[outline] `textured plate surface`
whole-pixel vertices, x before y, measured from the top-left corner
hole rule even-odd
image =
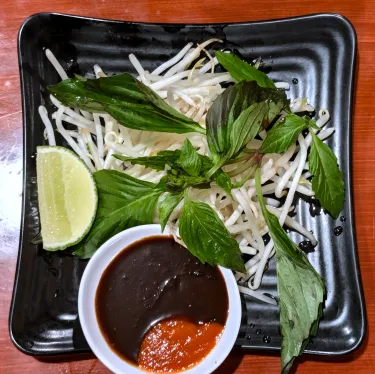
[[[31,17],[22,25],[19,36],[19,56],[23,103],[24,127],[24,186],[22,223],[18,262],[10,318],[10,334],[15,345],[26,353],[38,356],[90,351],[81,330],[77,312],[77,300],[79,284],[86,262],[58,253],[46,253],[40,246],[29,243],[39,230],[37,202],[35,152],[37,145],[45,144],[42,123],[37,112],[39,104],[45,104],[51,113],[52,108],[44,87],[59,82],[58,76],[44,54],[43,48],[51,49],[68,73],[93,74],[92,66],[97,62],[106,73],[135,72],[127,59],[129,54],[134,52],[146,70],[151,70],[176,53],[189,41],[200,42],[213,37],[222,38],[225,47],[237,52],[248,62],[261,55],[273,80],[290,82],[289,97],[308,97],[311,104],[318,108],[327,108],[332,113],[330,124],[337,130],[329,143],[338,157],[346,187],[346,200],[342,215],[346,217],[345,222],[335,221],[324,213],[312,218],[309,203],[297,201],[297,215],[302,223],[316,235],[320,245],[308,257],[325,281],[327,288],[324,315],[317,336],[307,348],[307,352],[319,354],[341,354],[349,352],[359,346],[365,336],[366,320],[356,248],[351,188],[351,113],[356,47],[355,33],[348,21],[338,15],[326,14],[272,21],[232,24],[196,25],[171,25],[143,24],[91,19],[55,14],[41,13]],[[243,320],[237,345],[245,349],[280,350],[280,344],[278,308],[243,297]],[[264,277],[262,291],[276,296],[275,260],[272,261]],[[340,225],[345,229],[340,236],[334,236],[333,229]],[[304,239],[293,232],[292,237],[297,243]],[[292,79],[298,79],[298,84],[292,84]]]

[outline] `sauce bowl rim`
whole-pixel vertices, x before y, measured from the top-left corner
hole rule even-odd
[[[101,332],[96,316],[95,303],[96,291],[103,272],[115,257],[125,248],[136,241],[152,236],[170,236],[171,232],[167,227],[162,233],[160,224],[150,224],[135,227],[122,231],[103,244],[95,253],[88,263],[81,280],[78,297],[78,312],[81,325],[84,335],[90,347],[99,360],[109,369],[116,374],[131,374],[150,373],[131,363],[124,360],[112,350]],[[178,372],[189,374],[208,374],[213,372],[227,357],[234,345],[240,328],[242,306],[236,280],[231,270],[217,266],[224,279],[228,296],[228,316],[220,339],[215,346],[201,362],[189,369]]]

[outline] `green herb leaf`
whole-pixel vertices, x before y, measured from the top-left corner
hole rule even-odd
[[[181,153],[181,150],[170,151],[166,151],[160,151],[156,156],[142,157],[135,158],[116,154],[111,155],[120,160],[129,162],[136,166],[136,164],[151,168],[155,170],[160,171],[164,170],[166,165],[168,165],[173,168],[180,157]]]
[[[318,127],[315,121],[311,119],[309,119],[309,128],[315,129],[316,130],[320,130],[320,129],[319,125]]]
[[[275,88],[275,85],[271,79],[264,73],[260,71],[246,62],[240,58],[230,53],[226,53],[218,51],[215,51],[215,55],[220,63],[231,75],[235,79],[240,82],[244,80],[251,81],[256,81],[260,87],[269,88]]]
[[[295,144],[299,134],[308,127],[309,123],[309,119],[300,117],[294,114],[290,114],[281,119],[269,132],[268,130],[267,136],[262,145],[259,151],[264,154],[271,153],[281,153],[285,151],[293,144]]]
[[[197,176],[200,174],[202,167],[202,161],[200,156],[197,152],[193,147],[190,141],[186,139],[181,150],[181,152],[178,164],[186,173],[192,176]]]
[[[214,165],[206,176],[210,177],[219,168],[232,158],[237,156],[250,140],[252,140],[262,127],[264,128],[278,116],[282,110],[288,106],[288,101],[284,92],[276,89],[259,87],[256,82],[246,82],[244,81],[226,89],[222,94],[217,97],[207,114],[207,139],[209,148]]]
[[[164,190],[163,184],[156,185],[152,183],[142,181],[131,177],[123,173],[111,170],[102,170],[94,173],[94,176],[98,191],[99,197],[98,209],[94,223],[91,229],[84,239],[75,247],[75,254],[82,258],[90,258],[101,245],[110,238],[120,232],[128,228],[145,224],[153,223],[153,217],[157,201],[160,195]]]
[[[281,348],[282,373],[287,373],[290,369],[295,358],[303,353],[304,349],[308,343],[311,336],[316,334],[319,321],[322,315],[322,306],[325,289],[324,283],[319,275],[310,264],[306,256],[289,238],[280,225],[277,217],[272,214],[267,210],[262,193],[261,188],[260,173],[258,168],[256,175],[256,184],[257,194],[264,218],[270,231],[270,235],[275,247],[277,259],[277,277],[280,311],[280,322],[282,339]]]
[[[182,154],[182,150],[168,151],[163,151],[154,156],[134,158],[115,154],[114,157],[123,161],[127,161],[136,164],[152,168],[159,171],[165,170],[165,166],[168,165],[167,175],[163,179],[167,191],[176,193],[182,191],[191,186],[197,186],[205,184],[205,188],[209,188],[209,180],[205,177],[205,173],[212,165],[211,160],[206,156],[199,155],[193,148],[194,155],[192,151],[189,157],[190,161],[183,158]],[[196,171],[192,165],[191,160],[202,169],[201,175],[191,175],[181,167],[183,166],[190,171]],[[197,155],[200,160],[193,160]],[[186,147],[184,152],[187,152]]]
[[[236,271],[245,272],[245,267],[241,255],[238,243],[232,237],[214,210],[208,205],[201,202],[193,201],[186,197],[183,209],[180,218],[179,231],[180,235],[190,252],[199,259],[203,263],[207,263],[213,266],[217,265],[221,265]]]
[[[53,86],[48,86],[48,90],[60,101],[67,106],[76,107],[85,110],[100,112],[107,112],[123,125],[127,127],[139,130],[179,133],[196,132],[205,133],[205,130],[197,123],[183,115],[156,97],[157,93],[152,93],[150,89],[140,83],[130,75],[125,73],[114,76],[95,79],[88,79],[77,76],[74,78],[65,80]]]
[[[345,194],[345,188],[342,174],[338,166],[336,157],[330,148],[325,144],[311,131],[312,140],[311,149],[309,157],[309,165],[310,171],[313,175],[312,182],[312,187],[318,200],[319,200],[323,208],[327,210],[335,219],[338,217],[343,206]]]
[[[231,190],[233,187],[230,176],[225,172],[221,169],[219,169],[213,176],[214,180],[219,187],[220,187],[231,196]]]
[[[158,217],[160,221],[162,228],[163,232],[166,225],[171,214],[178,204],[182,201],[183,197],[183,192],[179,192],[181,193],[167,193],[164,199],[161,203],[158,210]]]
[[[201,155],[196,151],[188,140],[186,140],[182,149],[173,151],[163,151],[154,156],[136,158],[115,154],[112,156],[120,160],[152,168],[159,171],[165,170],[166,164],[170,167],[167,171],[167,175],[163,178],[167,191],[175,193],[181,192],[189,187],[193,186],[197,188],[209,188],[211,181],[215,180],[218,185],[230,194],[232,186],[229,176],[220,168],[210,179],[206,177],[207,171],[212,168],[213,164],[209,157]]]
[[[163,100],[157,93],[147,86],[135,79],[136,84],[138,88],[151,103],[160,109],[167,114],[179,119],[184,122],[189,121],[187,122],[194,124],[198,124],[187,117],[172,107]],[[198,125],[199,127],[198,132],[205,133],[204,129]]]
[[[97,79],[89,79],[81,77],[76,74],[76,78],[79,79],[86,84],[86,88],[90,88],[94,91],[99,91],[110,97],[118,100],[131,101],[138,104],[148,104],[148,101],[138,88],[137,81],[129,74],[124,73],[122,74],[114,75],[110,77],[104,77]],[[62,83],[66,83],[66,80],[61,82]],[[50,87],[56,87],[55,85]]]
[[[104,112],[106,105],[122,105],[146,110],[151,108],[147,99],[139,90],[133,77],[128,74],[120,74],[115,76],[96,79],[89,79],[76,75],[75,78],[65,80],[55,85],[47,87],[50,92],[60,101],[65,105],[70,106],[78,107],[85,110]]]
[[[165,182],[167,189],[167,191],[172,192],[181,192],[185,190],[189,187],[193,186],[197,188],[210,188],[210,182],[204,175],[200,176],[192,176],[188,174],[181,169],[172,168],[168,170],[165,178]]]
[[[252,105],[248,108],[244,110],[234,122],[231,130],[230,139],[230,147],[228,156],[230,159],[234,155],[238,155],[245,145],[251,140],[258,134],[260,130],[264,120],[268,113],[268,106],[266,102],[261,102]]]

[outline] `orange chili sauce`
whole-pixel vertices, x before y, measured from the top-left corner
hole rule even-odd
[[[163,320],[148,331],[143,340],[141,346],[138,356],[138,366],[144,370],[157,373],[172,373],[188,369],[196,365],[204,359],[217,343],[221,337],[223,329],[221,324],[214,322],[201,324],[197,324],[181,317]]]

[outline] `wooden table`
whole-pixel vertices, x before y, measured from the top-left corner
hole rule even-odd
[[[109,18],[133,21],[164,22],[230,22],[268,19],[323,12],[335,12],[344,15],[353,23],[358,35],[359,49],[359,61],[354,122],[354,179],[355,213],[360,261],[368,314],[368,332],[364,344],[351,355],[331,359],[304,356],[299,362],[298,373],[309,373],[375,373],[375,298],[372,285],[375,280],[375,151],[375,13],[373,0],[323,0],[319,1],[305,0],[264,0],[260,1],[230,0],[202,0],[198,1],[154,0],[117,1],[99,0],[56,0],[50,3],[39,0],[2,0],[0,8],[0,236],[0,373],[108,373],[107,369],[96,359],[91,356],[74,358],[59,362],[42,362],[21,353],[11,343],[8,333],[8,314],[13,284],[18,245],[21,208],[22,176],[22,118],[16,42],[18,29],[25,18],[40,11],[51,11],[103,18]],[[217,372],[222,374],[239,373],[279,373],[279,359],[277,355],[244,354],[234,351]]]

